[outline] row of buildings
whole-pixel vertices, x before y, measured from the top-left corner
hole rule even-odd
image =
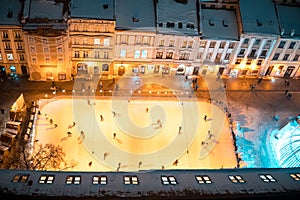
[[[245,76],[260,77],[300,77],[300,0],[142,0],[22,0],[1,0],[0,5],[0,75],[12,75],[16,74],[27,76],[31,80],[54,80],[58,81],[69,80],[77,76],[81,77],[106,76],[120,76],[136,74],[141,75],[164,75],[173,74],[196,75],[218,75],[233,77]]]

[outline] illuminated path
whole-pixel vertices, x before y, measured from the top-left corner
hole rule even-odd
[[[231,135],[225,113],[215,105],[205,102],[168,100],[141,100],[109,99],[89,99],[83,97],[79,99],[52,99],[42,101],[40,105],[41,114],[36,121],[36,140],[40,143],[52,143],[61,145],[64,149],[68,160],[78,164],[73,168],[67,170],[86,171],[113,171],[120,170],[125,171],[159,169],[191,169],[202,168],[206,169],[221,168],[234,168],[237,164]],[[49,119],[53,119],[53,124],[58,124],[57,129],[50,124]],[[68,126],[76,121],[75,127],[68,129]],[[72,136],[68,138],[67,131],[72,132]],[[81,131],[84,131],[84,139],[82,139]],[[178,160],[178,164],[174,165],[174,160]],[[100,114],[105,119],[101,122]],[[207,115],[207,122],[202,118]],[[92,166],[87,164],[92,161]],[[115,139],[113,133],[117,133]],[[181,132],[178,131],[181,126]]]

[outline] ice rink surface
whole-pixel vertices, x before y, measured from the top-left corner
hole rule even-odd
[[[66,160],[74,163],[74,167],[66,170],[73,171],[130,171],[160,169],[207,169],[234,168],[237,164],[234,147],[228,121],[225,113],[216,105],[203,101],[188,100],[184,101],[176,100],[144,100],[102,98],[96,99],[85,97],[76,98],[61,98],[40,100],[40,111],[35,126],[35,140],[39,142],[34,145],[51,143],[62,146],[66,154]]]

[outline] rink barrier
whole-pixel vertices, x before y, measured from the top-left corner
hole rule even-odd
[[[71,197],[84,198],[88,197],[92,198],[125,197],[140,197],[147,198],[172,197],[213,198],[217,197],[228,198],[232,196],[240,198],[258,197],[277,196],[285,195],[286,197],[300,194],[300,168],[256,168],[251,169],[244,168],[242,169],[226,169],[204,170],[160,170],[128,172],[97,172],[45,171],[11,170],[0,170],[0,195],[4,197],[31,197],[37,199],[43,197]]]

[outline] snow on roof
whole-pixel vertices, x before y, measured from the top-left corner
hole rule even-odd
[[[29,16],[32,19],[37,18],[58,19],[62,19],[63,17],[63,3],[55,3],[55,1],[51,0],[31,0],[29,13],[30,11]]]
[[[116,9],[116,29],[134,29],[139,28],[137,29],[151,30],[155,30],[155,20],[154,5],[153,0],[125,0],[127,1],[121,0],[116,0],[115,11]]]
[[[18,0],[1,0],[0,3],[0,24],[5,25],[18,25],[20,24],[19,15],[21,11],[22,7],[21,2]]]
[[[211,38],[220,38],[225,39],[238,40],[239,37],[238,26],[236,15],[234,10],[209,9],[203,8],[200,12],[202,27],[201,26],[202,35],[205,39],[206,37]]]
[[[279,27],[273,2],[273,0],[241,0],[239,4],[240,6],[240,10],[243,29],[244,34],[245,33],[257,33],[274,34],[278,35],[279,33]]]
[[[96,0],[72,0],[70,5],[70,12],[71,17],[76,18],[83,18],[102,19],[110,19],[108,20],[114,19],[114,4],[113,0],[100,0],[102,1]]]
[[[190,0],[186,1],[182,0],[181,1],[177,0],[178,1],[170,0],[158,0],[156,8],[157,15],[158,31],[161,32],[170,32],[168,33],[176,32],[180,34],[193,35],[199,35],[198,31],[197,8],[197,0]]]
[[[279,5],[277,7],[280,26],[282,32],[284,31],[283,37],[300,37],[300,7]],[[293,34],[291,33],[294,32]]]

